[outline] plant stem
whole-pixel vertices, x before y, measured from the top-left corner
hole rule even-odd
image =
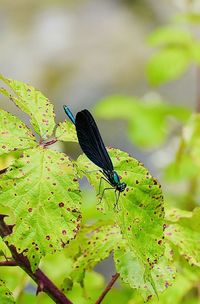
[[[57,142],[57,139],[52,139],[52,140],[45,143],[42,145],[45,147],[49,146]]]
[[[13,260],[8,260],[4,261],[0,261],[0,266],[17,266],[16,262]]]
[[[98,299],[95,303],[96,304],[100,304],[106,295],[110,290],[120,275],[118,274],[120,273],[115,273],[117,274],[113,275],[111,280],[106,287]]]
[[[53,283],[39,268],[34,272],[32,271],[30,263],[26,256],[23,255],[23,253],[18,253],[14,245],[9,245],[7,241],[5,239],[5,243],[9,249],[12,255],[13,260],[15,261],[16,265],[23,269],[36,283],[38,287],[39,292],[42,291],[48,294],[51,299],[56,303],[61,304],[72,304],[72,302],[56,287]],[[4,217],[5,219],[6,215],[0,214],[0,236],[3,238],[7,236],[12,233],[12,228],[4,222]]]

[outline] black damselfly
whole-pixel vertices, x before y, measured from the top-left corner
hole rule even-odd
[[[101,203],[105,191],[111,189],[115,189],[115,194],[116,197],[115,208],[118,204],[120,193],[124,191],[126,187],[126,183],[120,181],[119,175],[117,173],[114,169],[111,159],[107,151],[99,131],[95,121],[93,117],[89,111],[85,109],[77,113],[75,118],[70,109],[64,104],[64,110],[67,115],[75,126],[79,143],[83,151],[90,160],[95,164],[103,170],[99,170],[103,175],[100,180],[98,196],[100,193],[102,179],[109,183],[112,187],[106,188],[103,190],[100,201]],[[116,193],[118,191],[118,196]]]

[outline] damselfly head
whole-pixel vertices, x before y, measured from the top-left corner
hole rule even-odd
[[[125,189],[127,185],[126,183],[122,182],[123,183],[119,183],[116,188],[119,192],[123,192]]]

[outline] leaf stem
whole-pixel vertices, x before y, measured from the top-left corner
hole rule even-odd
[[[4,261],[0,261],[0,266],[17,266],[16,262],[13,260],[8,260]]]
[[[112,276],[112,278],[102,293],[98,299],[95,303],[96,304],[100,304],[106,295],[110,290],[116,281],[119,277],[120,276],[119,273],[116,273],[116,274]]]
[[[36,283],[39,287],[40,290],[42,285],[42,291],[49,295],[49,296],[55,303],[62,304],[73,304],[53,283],[39,268],[34,272],[32,271],[30,263],[26,256],[23,255],[23,253],[18,253],[14,245],[9,245],[7,241],[5,239],[4,241],[6,245],[9,249],[12,255],[13,260],[15,261],[16,265],[23,269]],[[3,238],[7,236],[12,233],[12,228],[4,222],[5,217],[7,217],[7,215],[0,214],[0,236]]]
[[[46,147],[53,144],[57,142],[57,139],[53,139],[43,144],[44,147]]]

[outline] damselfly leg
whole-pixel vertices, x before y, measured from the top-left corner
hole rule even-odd
[[[120,194],[119,190],[117,195],[117,190],[115,190],[115,193],[116,201],[114,205],[114,209],[115,209],[119,211],[120,210],[118,204],[119,199],[120,195]]]

